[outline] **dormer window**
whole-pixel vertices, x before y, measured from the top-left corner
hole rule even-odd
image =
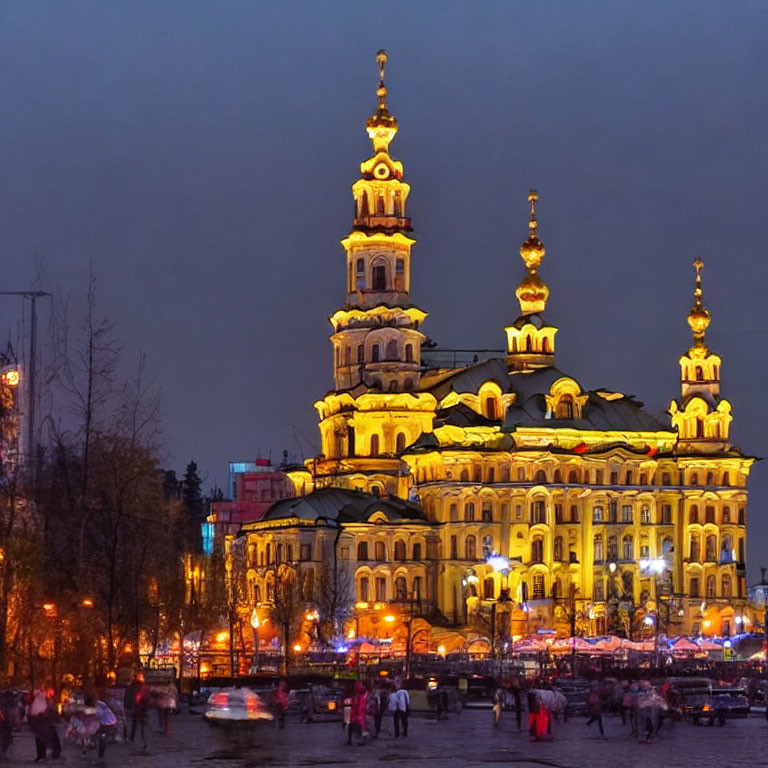
[[[561,398],[558,404],[556,417],[559,419],[574,419],[574,407],[572,395],[566,394],[561,397]]]

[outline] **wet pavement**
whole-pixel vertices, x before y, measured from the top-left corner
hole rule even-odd
[[[209,726],[200,716],[184,713],[173,718],[173,734],[163,737],[156,728],[149,728],[147,752],[128,744],[110,745],[102,762],[91,752],[83,759],[74,745],[65,745],[62,760],[48,764],[118,768],[254,768],[262,766],[373,766],[385,764],[423,766],[434,763],[442,768],[506,765],[518,768],[646,768],[657,765],[666,768],[755,768],[768,765],[768,722],[761,716],[729,721],[724,727],[697,727],[685,721],[663,729],[661,736],[649,745],[630,739],[619,718],[606,718],[607,740],[600,740],[596,725],[587,728],[583,717],[555,724],[555,740],[550,743],[530,743],[526,734],[517,733],[513,715],[505,714],[500,729],[493,728],[490,710],[467,710],[438,723],[417,713],[411,717],[408,738],[393,738],[391,718],[385,718],[385,731],[365,746],[346,746],[346,735],[339,722],[301,724],[290,716],[285,730],[278,730],[272,722],[257,725],[251,746],[237,745],[222,728]],[[7,764],[32,764],[35,752],[31,733],[17,734]]]

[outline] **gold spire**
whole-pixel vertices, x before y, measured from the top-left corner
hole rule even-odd
[[[704,306],[702,302],[703,291],[702,286],[701,272],[705,263],[698,257],[693,263],[696,273],[694,296],[695,301],[694,306],[688,314],[687,321],[692,331],[694,342],[689,352],[690,357],[704,357],[708,355],[709,351],[704,340],[711,316],[709,312]]]
[[[376,152],[383,151],[388,151],[388,146],[397,131],[397,119],[389,113],[386,100],[387,90],[385,83],[385,72],[388,59],[386,50],[382,49],[377,52],[376,60],[379,68],[379,84],[377,90],[377,96],[379,100],[378,110],[368,119],[366,126],[368,134],[372,141]]]
[[[545,248],[538,236],[538,224],[536,214],[536,204],[539,198],[536,189],[531,189],[528,194],[528,201],[530,205],[529,235],[526,241],[521,245],[519,253],[526,266],[528,273],[516,290],[516,295],[519,302],[522,315],[544,312],[549,294],[549,289],[537,274],[537,270],[546,252]]]

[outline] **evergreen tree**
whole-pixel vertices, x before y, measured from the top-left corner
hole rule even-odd
[[[190,461],[186,468],[185,474],[183,479],[182,500],[183,504],[191,518],[201,523],[205,520],[205,505],[201,489],[202,487],[202,481],[198,473],[198,468],[196,462]]]

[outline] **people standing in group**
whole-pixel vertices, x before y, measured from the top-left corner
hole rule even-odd
[[[587,696],[587,707],[589,716],[585,724],[589,726],[594,722],[598,723],[600,733],[601,737],[606,738],[603,721],[603,696],[598,682],[593,683]]]
[[[290,700],[288,687],[286,680],[280,680],[275,693],[274,701],[277,717],[278,729],[285,729],[286,717]]]
[[[408,721],[410,710],[410,698],[408,692],[403,688],[401,679],[398,677],[395,681],[395,690],[390,699],[390,707],[393,711],[393,715],[394,733],[395,737],[399,737],[401,729],[404,737],[408,736]]]

